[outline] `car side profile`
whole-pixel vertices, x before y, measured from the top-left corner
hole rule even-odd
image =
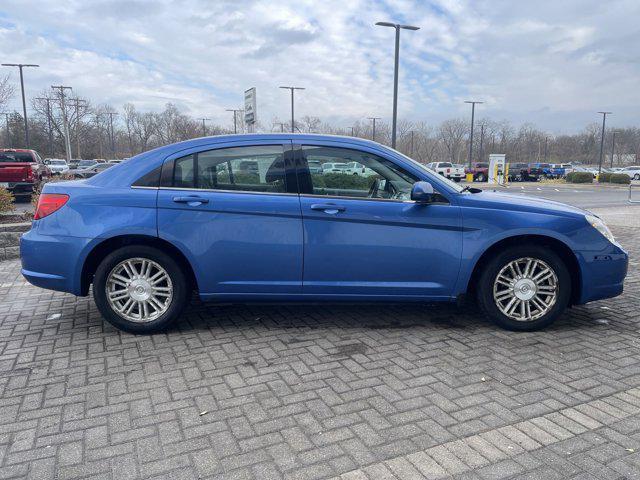
[[[350,301],[453,302],[467,296],[475,297],[486,315],[500,326],[514,330],[535,330],[551,324],[567,307],[621,294],[629,257],[600,219],[581,209],[549,201],[461,187],[398,152],[373,142],[350,137],[293,134],[235,135],[195,139],[148,151],[85,180],[46,184],[37,207],[32,229],[21,238],[22,275],[34,285],[86,297],[91,286],[96,304],[105,319],[122,330],[144,334],[165,329],[178,320],[194,289],[203,301],[234,302]],[[309,159],[326,164],[345,164],[355,161],[376,173],[365,177],[346,172],[310,172]]]

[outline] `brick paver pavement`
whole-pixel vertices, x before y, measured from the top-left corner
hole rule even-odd
[[[103,323],[92,300],[38,289],[23,282],[17,261],[0,262],[0,478],[225,478],[345,478],[537,478],[541,479],[588,478],[625,479],[640,478],[640,289],[637,259],[633,258],[624,296],[574,308],[546,332],[517,334],[500,330],[473,313],[450,306],[205,306],[194,302],[178,329],[163,335],[137,336],[122,333]],[[637,229],[617,226],[613,231],[633,254],[640,253]]]

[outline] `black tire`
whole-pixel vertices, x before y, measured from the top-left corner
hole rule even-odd
[[[494,256],[484,267],[479,277],[479,283],[477,289],[477,297],[478,303],[485,315],[496,324],[505,329],[515,331],[534,331],[542,329],[553,323],[564,311],[568,306],[571,296],[571,277],[566,265],[560,257],[548,248],[536,245],[523,245],[508,248]],[[541,260],[554,270],[558,281],[558,288],[556,302],[546,314],[536,320],[522,321],[511,319],[500,311],[493,298],[493,287],[495,279],[502,268],[510,262],[523,257],[529,257]]]
[[[461,178],[457,177],[453,179],[456,183],[457,183],[461,182]]]
[[[478,173],[475,179],[475,181],[482,182],[486,181],[485,175],[482,173]]]
[[[95,273],[93,283],[93,295],[97,306],[104,319],[120,330],[136,334],[148,334],[163,331],[176,322],[189,302],[191,290],[188,280],[181,266],[167,254],[157,248],[143,245],[120,247],[106,256],[99,265]],[[167,272],[173,285],[173,296],[169,308],[160,316],[156,319],[145,323],[136,323],[121,316],[110,306],[105,289],[108,276],[113,268],[121,262],[127,259],[137,257],[148,259],[157,263]]]
[[[640,180],[640,174],[635,174],[634,176],[634,180]]]

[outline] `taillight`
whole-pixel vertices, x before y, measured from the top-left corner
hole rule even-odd
[[[25,170],[25,175],[24,180],[27,181],[33,181],[35,178],[35,168],[37,168],[33,165],[31,165],[31,167]]]
[[[447,168],[447,173],[448,175],[451,171],[451,169],[449,168]]]
[[[42,193],[39,197],[33,220],[37,220],[45,217],[55,212],[65,205],[69,198],[69,195],[65,194],[54,194]]]

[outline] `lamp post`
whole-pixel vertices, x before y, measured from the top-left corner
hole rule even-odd
[[[200,118],[200,119],[202,122],[202,133],[203,137],[206,136],[206,124],[205,122],[210,120],[210,118]]]
[[[291,133],[295,132],[294,108],[294,91],[297,90],[305,90],[305,87],[285,86],[278,87],[282,89],[286,89],[290,90],[291,94]]]
[[[234,134],[237,134],[237,113],[243,111],[240,109],[227,109],[224,111],[233,112],[234,128]]]
[[[382,118],[380,117],[368,117],[369,120],[372,120],[373,123],[372,128],[372,141],[375,141],[376,125],[376,120],[378,120]]]
[[[472,167],[473,144],[474,125],[475,107],[476,104],[480,104],[485,103],[480,101],[466,101],[463,103],[468,103],[472,105],[471,126],[470,136],[468,165],[470,170]]]
[[[598,177],[601,173],[603,156],[604,141],[605,133],[606,115],[612,114],[612,112],[608,112],[600,111],[602,112],[598,112],[598,113],[603,115],[602,123],[602,127],[600,147],[599,163],[598,170]]]
[[[414,31],[419,30],[420,27],[408,25],[396,24],[389,22],[378,22],[374,25],[395,28],[395,49],[394,72],[394,89],[393,104],[392,127],[392,148],[396,148],[396,136],[397,114],[398,79],[399,67],[399,54],[400,32],[401,29],[411,30]]]
[[[23,115],[25,134],[25,147],[29,149],[29,138],[27,116],[26,105],[24,85],[23,74],[23,68],[28,67],[40,67],[36,64],[19,64],[3,63],[2,66],[13,67],[18,67],[20,76],[21,92],[23,108]]]

